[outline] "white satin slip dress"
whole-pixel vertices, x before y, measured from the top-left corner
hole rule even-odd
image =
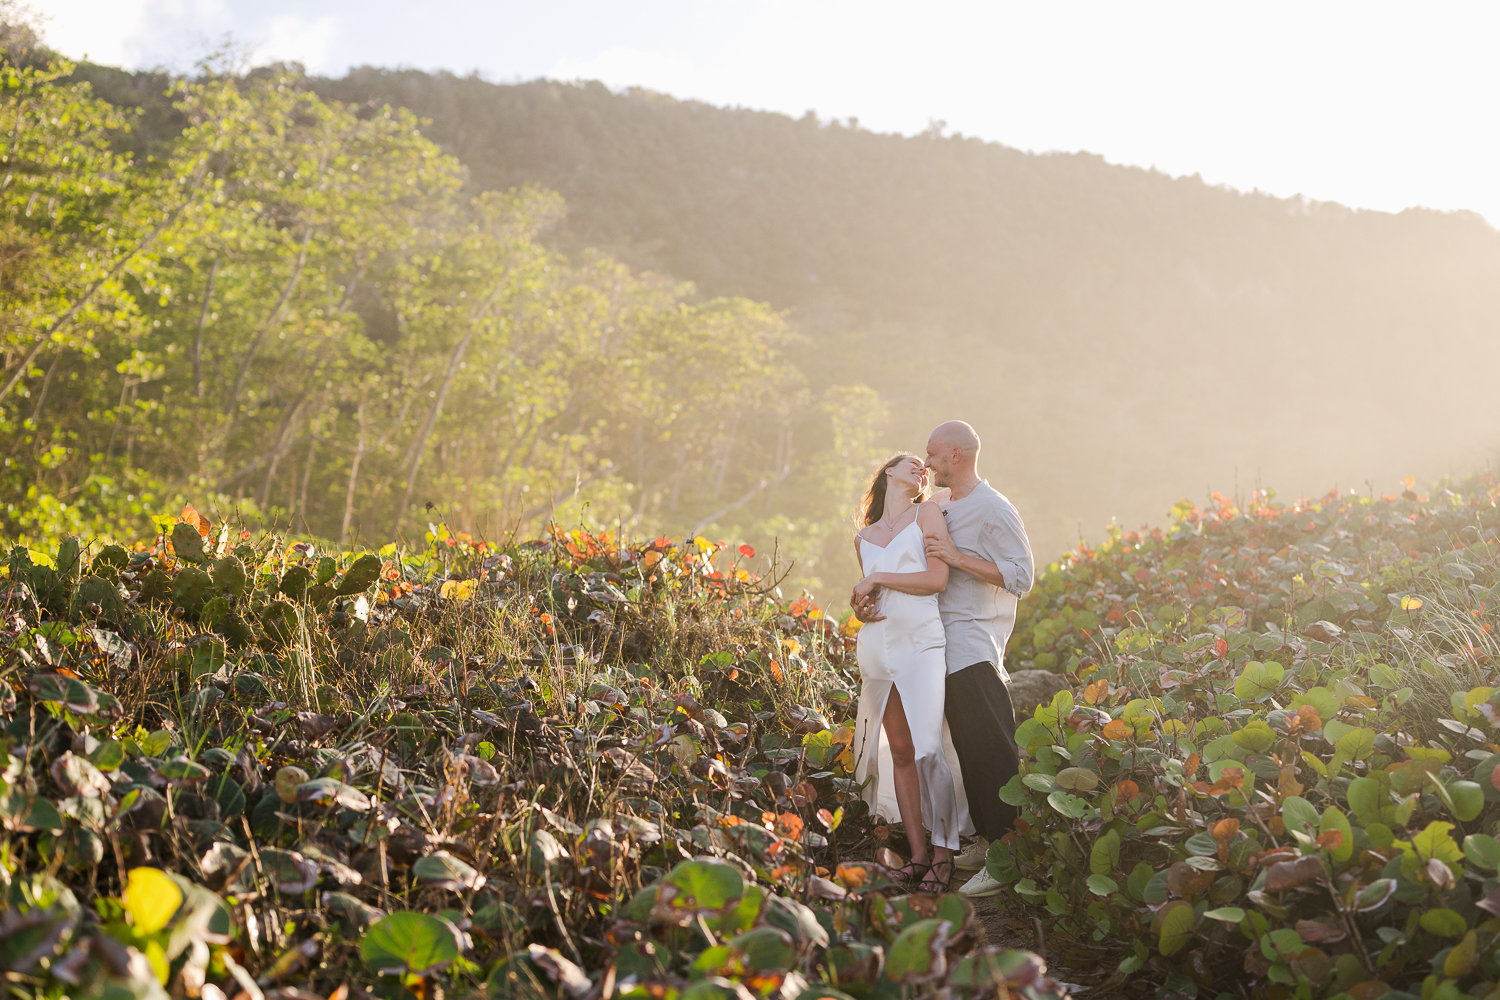
[[[960,836],[974,832],[963,788],[961,772],[944,716],[946,670],[944,633],[936,595],[916,597],[882,587],[878,600],[883,620],[863,625],[857,636],[857,656],[862,682],[853,744],[856,780],[864,783],[862,793],[875,817],[900,821],[889,746],[881,723],[893,684],[898,689],[913,740],[921,788],[922,820],[935,845],[958,849]],[[909,573],[927,570],[924,537],[915,519],[882,547],[861,537],[861,552],[865,573]]]

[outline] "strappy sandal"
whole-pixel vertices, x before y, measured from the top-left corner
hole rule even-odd
[[[947,892],[955,870],[954,862],[950,859],[934,862],[926,866],[926,870],[917,885],[918,891],[935,895],[939,895]],[[946,877],[940,877],[935,873],[940,869],[946,867]]]
[[[901,885],[908,889],[915,889],[928,874],[930,870],[930,865],[913,861],[908,861],[903,866],[894,870],[894,874]]]

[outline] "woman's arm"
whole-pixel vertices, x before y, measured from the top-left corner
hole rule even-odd
[[[928,568],[922,572],[900,573],[876,573],[866,576],[855,589],[855,598],[861,598],[876,587],[882,587],[915,596],[927,596],[945,592],[949,576],[949,566],[940,560],[929,560]],[[946,525],[937,504],[928,501],[919,508],[917,518],[924,535],[935,534],[947,537]]]
[[[878,587],[861,588],[858,584],[851,593],[850,602],[851,609],[856,617],[864,624],[868,624],[885,619],[878,611]],[[853,542],[857,559],[862,575],[864,572],[861,541],[862,532],[855,534]]]

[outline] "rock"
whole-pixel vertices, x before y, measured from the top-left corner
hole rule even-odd
[[[1021,670],[1009,672],[1009,692],[1018,722],[1030,717],[1036,707],[1050,703],[1055,695],[1069,686],[1066,676],[1045,670]]]

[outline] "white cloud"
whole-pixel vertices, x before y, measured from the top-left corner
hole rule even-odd
[[[254,46],[254,60],[259,63],[282,61],[294,61],[302,63],[310,72],[321,72],[329,69],[328,58],[331,46],[337,32],[337,19],[330,15],[311,20],[296,14],[277,16],[271,20],[266,40]]]
[[[42,36],[48,44],[66,56],[75,59],[87,58],[94,62],[115,65],[128,64],[135,54],[132,40],[142,34],[146,25],[149,0],[42,0],[33,5],[43,17]]]

